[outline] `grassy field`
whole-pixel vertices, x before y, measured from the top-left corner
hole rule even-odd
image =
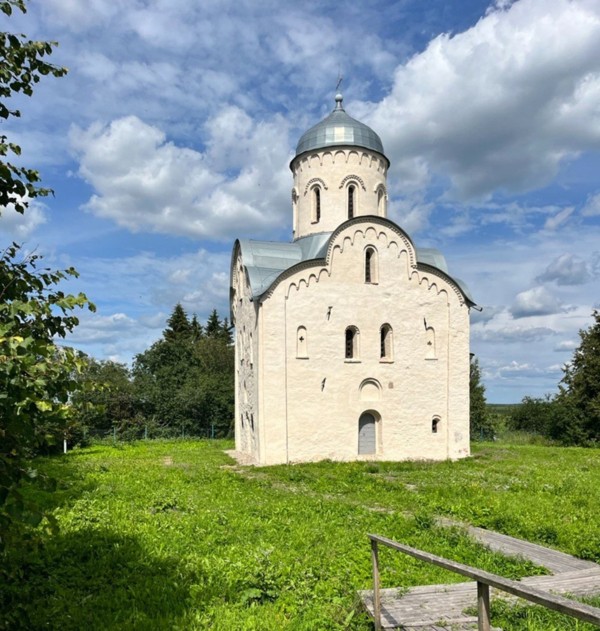
[[[600,561],[600,455],[598,450],[479,443],[471,459],[453,463],[324,463],[264,468],[239,467],[222,451],[232,444],[216,441],[153,441],[113,446],[96,446],[35,463],[59,479],[59,491],[39,497],[57,517],[61,532],[43,534],[43,544],[14,560],[22,569],[21,583],[10,586],[11,608],[28,629],[94,630],[141,629],[293,630],[370,629],[370,624],[357,602],[356,591],[371,587],[370,547],[365,533],[376,532],[419,548],[513,578],[545,572],[527,562],[504,558],[471,541],[460,529],[436,527],[435,517],[446,516],[546,544],[587,559]],[[381,554],[384,587],[458,581],[459,577],[385,549]],[[494,623],[506,629],[585,629],[593,627],[534,608],[496,608]]]

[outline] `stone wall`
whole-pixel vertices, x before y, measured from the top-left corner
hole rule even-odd
[[[317,151],[300,156],[293,161],[294,187],[292,191],[293,219],[293,231],[294,239],[321,232],[331,232],[348,219],[348,186],[355,186],[354,216],[375,215],[385,217],[387,213],[387,196],[386,185],[387,163],[383,157],[376,153],[359,148],[337,148]],[[319,187],[321,210],[318,222],[315,214],[314,187]]]
[[[260,350],[260,392],[258,422],[262,432],[259,462],[266,464],[324,459],[440,459],[464,457],[469,454],[469,329],[468,308],[454,282],[436,269],[417,265],[414,249],[406,234],[389,222],[374,222],[366,218],[351,222],[337,234],[330,245],[326,266],[308,263],[279,281],[261,304],[259,320]],[[377,420],[377,453],[358,457],[358,419],[364,411],[371,411]],[[377,270],[376,282],[365,283],[365,251],[368,246],[375,250]],[[358,352],[355,358],[345,358],[345,330],[352,325],[358,332]],[[380,358],[381,327],[386,323],[392,330],[391,357]],[[305,339],[299,341],[299,326]]]

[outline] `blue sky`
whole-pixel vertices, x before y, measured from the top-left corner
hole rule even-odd
[[[342,72],[346,111],[378,131],[392,164],[389,175],[390,215],[421,246],[437,247],[445,254],[451,273],[467,282],[483,313],[472,312],[471,344],[480,361],[490,402],[511,402],[553,391],[578,341],[578,330],[590,326],[592,308],[600,306],[600,5],[597,0],[439,1],[284,2],[272,0],[40,0],[30,2],[28,15],[3,19],[2,28],[60,42],[52,61],[70,68],[65,79],[44,79],[31,99],[18,99],[23,118],[3,124],[7,134],[23,146],[23,163],[41,171],[44,184],[53,188],[56,197],[33,202],[24,218],[8,209],[0,219],[0,246],[14,239],[43,254],[54,267],[75,266],[82,275],[68,289],[85,291],[98,307],[96,314],[84,314],[70,343],[94,356],[127,362],[159,337],[176,301],[203,320],[214,307],[227,315],[229,258],[233,240],[240,235],[281,241],[291,239],[291,175],[288,165],[300,134],[332,110],[336,79]]]

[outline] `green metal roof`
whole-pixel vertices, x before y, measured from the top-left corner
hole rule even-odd
[[[238,243],[241,250],[243,263],[248,275],[252,297],[256,299],[263,295],[282,273],[298,263],[306,261],[325,258],[329,244],[333,232],[324,232],[301,238],[289,243],[241,239],[236,242],[233,253],[234,258]],[[463,281],[450,276],[445,258],[437,249],[429,248],[415,248],[417,262],[437,269],[447,276],[456,283],[469,303],[474,306],[476,302],[472,299],[469,289]],[[394,223],[386,219],[377,218],[379,222]],[[367,219],[370,219],[366,217],[352,220]],[[234,262],[232,258],[232,267]]]

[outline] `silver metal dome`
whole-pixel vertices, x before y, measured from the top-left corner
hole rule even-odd
[[[296,148],[296,156],[311,150],[320,149],[331,146],[348,145],[362,147],[379,153],[385,156],[382,142],[380,138],[371,128],[349,116],[345,111],[342,105],[342,94],[336,94],[336,107],[326,118],[311,128],[302,135]]]

